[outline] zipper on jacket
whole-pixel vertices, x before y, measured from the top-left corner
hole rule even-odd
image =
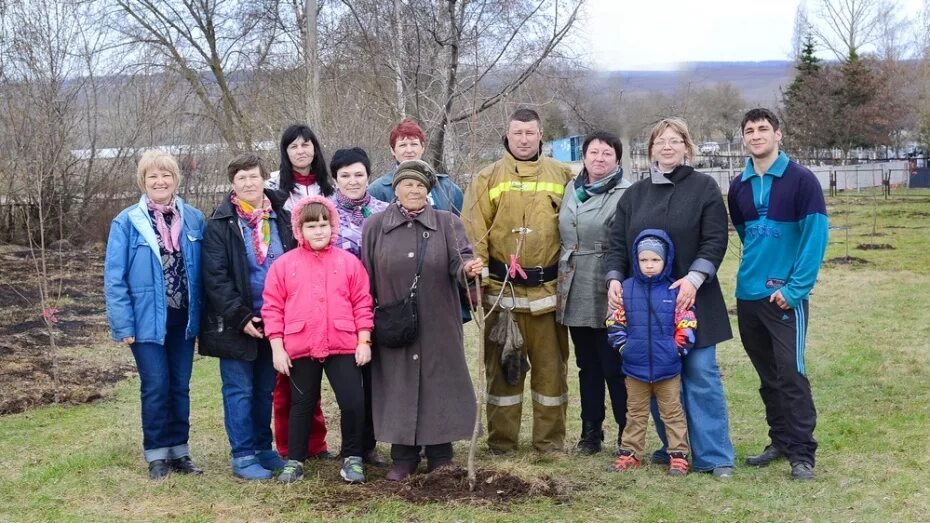
[[[647,351],[649,363],[649,382],[654,383],[653,355],[652,326],[652,313],[651,315],[652,305],[651,301],[652,295],[652,281],[648,281],[647,306],[650,310],[650,314],[648,314],[648,322],[647,326],[648,338],[648,351]]]

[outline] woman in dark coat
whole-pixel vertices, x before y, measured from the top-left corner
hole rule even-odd
[[[695,148],[684,120],[670,118],[659,121],[652,131],[649,141],[650,156],[654,161],[650,178],[637,182],[626,191],[619,201],[611,235],[607,266],[608,300],[614,309],[619,305],[622,281],[632,273],[631,247],[636,236],[643,230],[652,228],[664,230],[675,244],[677,254],[672,268],[673,286],[679,289],[677,308],[682,309],[694,305],[698,322],[695,347],[683,361],[682,393],[691,445],[694,471],[712,472],[717,480],[732,477],[734,452],[729,433],[727,405],[716,357],[716,345],[733,337],[730,324],[716,272],[726,252],[728,241],[728,218],[719,186],[712,178],[691,168],[688,160],[694,156]],[[664,447],[653,455],[653,462],[669,462]],[[659,422],[659,436],[665,441],[664,429]]]
[[[418,288],[419,333],[415,342],[403,348],[388,348],[378,344],[376,323],[372,365],[373,414],[376,440],[390,442],[393,467],[386,478],[397,481],[404,479],[416,470],[419,462],[420,447],[425,445],[429,471],[451,463],[453,452],[451,441],[466,439],[471,436],[475,419],[475,397],[465,357],[457,284],[481,273],[482,262],[474,258],[460,219],[449,212],[436,210],[428,205],[427,196],[437,178],[429,165],[419,159],[400,163],[392,183],[398,200],[383,211],[364,221],[362,260],[370,275],[373,296],[378,304],[392,303],[406,296],[413,281],[421,244],[427,241]]]
[[[276,377],[270,344],[264,335],[260,316],[265,277],[273,262],[295,246],[288,213],[284,210],[285,194],[263,188],[269,176],[259,156],[244,153],[228,165],[227,174],[233,189],[215,210],[207,225],[203,249],[203,278],[207,297],[199,350],[202,355],[219,357],[226,432],[231,446],[231,466],[234,476],[247,480],[266,480],[272,478],[272,472],[283,468],[285,463],[272,448],[271,416],[272,410],[272,393]]]

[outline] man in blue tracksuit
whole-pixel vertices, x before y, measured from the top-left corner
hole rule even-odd
[[[728,202],[731,218],[743,245],[743,253],[738,272],[736,292],[739,329],[743,345],[760,378],[760,394],[764,402],[771,441],[761,454],[747,458],[747,464],[760,467],[786,456],[791,464],[791,478],[801,480],[813,479],[817,443],[813,436],[816,420],[816,413],[804,362],[809,297],[823,259],[828,239],[828,223],[822,187],[811,171],[791,160],[778,146],[782,136],[777,117],[768,109],[753,109],[744,116],[741,126],[744,144],[751,155],[741,176],[734,179],[729,187]]]

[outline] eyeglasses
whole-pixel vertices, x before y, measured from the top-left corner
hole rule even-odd
[[[673,138],[669,139],[662,139],[653,141],[653,146],[663,148],[667,145],[675,147],[685,144],[684,140],[677,138]]]

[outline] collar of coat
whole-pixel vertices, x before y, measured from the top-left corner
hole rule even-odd
[[[385,211],[385,218],[382,223],[382,232],[386,233],[398,227],[405,225],[408,221],[396,204],[391,204]],[[413,219],[425,227],[434,231],[438,229],[436,211],[431,206],[427,205],[426,209],[420,214]]]

